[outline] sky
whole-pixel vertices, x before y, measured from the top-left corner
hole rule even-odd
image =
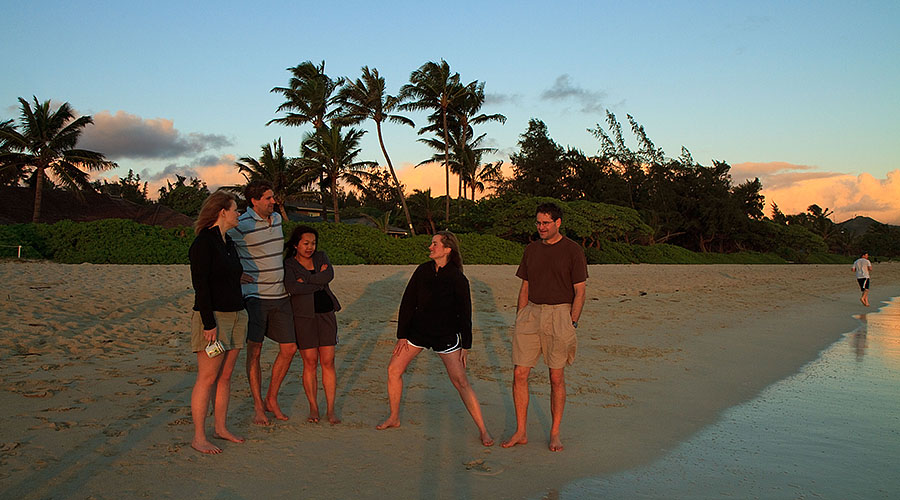
[[[424,62],[446,60],[463,81],[484,81],[487,98],[482,112],[504,114],[508,121],[479,127],[498,153],[488,160],[508,159],[532,117],[544,121],[556,143],[596,155],[601,145],[588,129],[604,124],[607,109],[627,127],[627,114],[643,125],[650,139],[670,157],[678,157],[685,146],[699,163],[728,162],[734,183],[760,177],[769,215],[773,201],[785,213],[799,213],[812,204],[833,210],[836,223],[860,215],[900,225],[900,2],[894,1],[595,1],[515,2],[469,1],[217,2],[28,1],[0,0],[4,74],[0,80],[0,120],[19,118],[19,98],[67,102],[81,114],[94,116],[79,145],[104,153],[120,167],[94,177],[114,180],[132,170],[150,183],[151,195],[177,175],[200,177],[212,188],[244,181],[233,164],[242,157],[259,157],[262,146],[281,137],[287,155],[296,156],[306,127],[267,126],[283,97],[269,90],[288,84],[289,68],[304,61],[325,62],[328,75],[359,78],[361,66],[379,69],[393,95]],[[384,126],[386,146],[407,189],[432,187],[435,195],[444,193],[442,167],[414,165],[433,155],[415,133],[425,122],[425,113],[409,113],[417,127]],[[372,125],[367,123],[360,159],[384,163]],[[630,146],[637,147],[634,137],[626,133]]]

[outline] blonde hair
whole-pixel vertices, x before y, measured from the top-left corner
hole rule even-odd
[[[204,201],[201,207],[197,218],[194,224],[194,228],[195,234],[214,225],[218,218],[220,211],[224,209],[226,210],[230,209],[232,203],[236,203],[236,196],[230,192],[222,190],[219,190],[209,195]]]

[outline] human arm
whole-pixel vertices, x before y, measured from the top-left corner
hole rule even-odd
[[[404,291],[399,309],[398,316],[397,339],[406,339],[408,336],[408,331],[412,322],[417,305],[418,298],[417,294],[417,290],[419,278],[419,270],[417,269],[413,274],[408,283]]]
[[[468,281],[464,275],[460,272],[454,284],[454,294],[457,296],[455,302],[458,308],[457,312],[457,316],[459,323],[459,329],[461,345],[464,350],[472,349],[472,309],[470,289]]]
[[[517,312],[524,308],[528,302],[528,281],[523,279],[520,288],[517,303]]]
[[[581,282],[573,285],[573,287],[575,294],[572,305],[571,312],[571,318],[573,323],[577,323],[583,310],[586,294],[586,282]]]
[[[211,276],[212,258],[212,249],[209,239],[200,234],[194,241],[189,250],[190,269],[192,285],[195,291],[195,308],[200,313],[205,333],[210,330],[215,330],[216,324],[212,303],[212,293],[209,281]]]
[[[319,284],[314,284],[309,282],[309,273],[302,269],[300,264],[294,258],[287,258],[284,263],[284,285],[287,292],[292,295],[297,295],[312,294],[324,288],[324,286]]]
[[[317,285],[325,285],[331,282],[334,278],[334,271],[327,256],[324,252],[316,252],[313,258],[315,268],[316,266],[318,272],[304,279],[304,282]]]

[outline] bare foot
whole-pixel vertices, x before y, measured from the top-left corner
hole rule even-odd
[[[233,434],[227,430],[221,431],[216,431],[213,437],[218,439],[225,440],[237,443],[244,443],[244,438]]]
[[[318,408],[310,408],[309,414],[307,420],[308,423],[318,423],[320,419]]]
[[[494,443],[494,441],[492,437],[487,431],[485,431],[481,433],[480,438],[483,445],[483,446],[487,447],[491,447]]]
[[[523,445],[528,443],[527,435],[523,432],[521,434],[517,432],[505,442],[501,443],[501,447],[505,448],[509,448],[519,444]]]
[[[390,417],[382,423],[376,426],[376,430],[384,430],[384,429],[400,427],[400,422],[398,418]]]
[[[327,412],[327,418],[329,422],[331,425],[335,425],[341,423],[341,421],[333,412],[329,412],[328,414]]]
[[[192,448],[204,454],[218,454],[222,452],[222,450],[208,441],[204,439],[203,441],[193,441],[191,445]]]
[[[551,434],[549,446],[549,450],[554,452],[563,450],[563,446],[561,442],[560,438],[558,434]]]
[[[866,304],[866,300],[863,298],[861,298],[860,301],[864,306],[868,306],[868,304]]]
[[[274,414],[275,418],[279,420],[286,421],[290,418],[283,413],[275,400],[268,400],[268,398],[265,402],[265,410]]]
[[[271,423],[265,414],[264,410],[256,410],[252,421],[256,425],[265,426],[269,426]]]

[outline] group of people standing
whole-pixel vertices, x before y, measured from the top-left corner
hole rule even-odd
[[[239,443],[244,440],[228,430],[226,423],[231,377],[241,348],[247,344],[246,369],[254,404],[254,424],[269,425],[269,412],[278,420],[288,420],[278,405],[278,392],[298,349],[303,361],[302,383],[309,405],[308,422],[318,423],[320,416],[317,402],[318,366],[322,367],[322,382],[326,399],[326,419],[332,424],[340,423],[334,408],[336,388],[335,347],[338,342],[336,313],[342,307],[329,286],[335,274],[327,255],[317,249],[318,234],[311,226],[296,226],[286,244],[270,183],[255,180],[244,189],[247,211],[239,215],[234,194],[220,190],[210,195],[202,206],[194,228],[197,235],[190,249],[191,275],[195,293],[191,346],[197,357],[198,373],[190,401],[194,427],[193,449],[212,455],[223,451],[207,438],[205,423],[211,397],[215,391],[213,437]],[[536,226],[540,239],[528,245],[516,274],[522,280],[512,341],[514,370],[513,395],[517,424],[516,432],[501,446],[508,447],[527,443],[528,375],[542,356],[550,371],[552,420],[549,447],[554,452],[562,449],[559,430],[565,403],[564,368],[574,361],[576,346],[575,332],[585,299],[586,261],[581,246],[561,234],[562,213],[555,204],[543,204],[536,210]],[[429,246],[429,260],[416,268],[403,294],[398,315],[397,341],[388,364],[389,417],[376,427],[380,430],[400,427],[400,404],[403,386],[402,377],[411,361],[422,351],[429,348],[440,356],[448,375],[478,429],[483,446],[495,443],[484,423],[480,403],[466,375],[468,351],[472,346],[472,302],[456,235],[447,231],[435,233]],[[265,336],[279,344],[266,396],[262,397],[261,350]]]
[[[326,417],[332,425],[340,422],[334,410],[336,383],[334,355],[338,339],[335,313],[341,305],[328,286],[335,273],[326,255],[317,249],[318,232],[310,226],[297,226],[285,245],[281,215],[275,211],[275,201],[271,185],[265,182],[251,182],[243,191],[249,206],[240,216],[234,194],[220,190],[210,195],[203,203],[195,225],[196,237],[189,251],[192,282],[195,292],[191,345],[198,362],[198,377],[192,391],[191,405],[194,428],[193,448],[203,453],[216,454],[223,451],[207,438],[204,419],[215,387],[214,437],[240,443],[244,439],[228,431],[226,423],[231,377],[240,349],[247,343],[246,369],[254,405],[253,423],[261,425],[271,424],[267,412],[279,420],[287,420],[278,403],[278,392],[298,350],[303,361],[303,384],[309,405],[308,421],[318,423],[320,416],[318,405],[318,366],[322,367],[322,378],[326,399]],[[260,359],[263,341],[267,337],[278,343],[279,350],[274,362],[267,392],[263,398]],[[224,354],[208,353],[206,347],[220,341]]]

